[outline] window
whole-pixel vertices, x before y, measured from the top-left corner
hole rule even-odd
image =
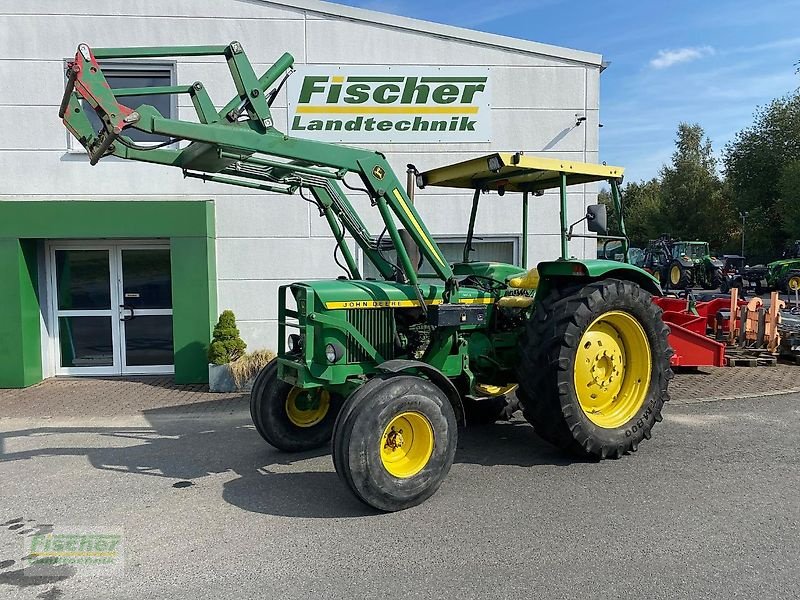
[[[517,250],[518,238],[503,236],[475,236],[472,245],[474,250],[470,255],[470,260],[475,261],[498,262],[513,264],[517,261],[518,254]],[[450,264],[462,262],[465,238],[441,236],[435,239],[445,258]],[[387,234],[382,242],[383,254],[390,262],[397,261],[396,253]],[[362,269],[362,276],[366,278],[375,278],[380,279],[380,275],[375,267],[368,260],[364,260],[362,255],[363,264]],[[424,260],[418,272],[425,274],[432,274],[435,270]]]
[[[122,88],[162,86],[170,86],[175,84],[175,63],[145,63],[137,62],[125,63],[118,61],[100,63],[111,89]],[[144,103],[152,105],[164,116],[168,118],[175,118],[177,114],[177,96],[171,95],[151,95],[149,96],[133,96],[120,99],[120,103],[134,109]],[[135,142],[152,144],[166,141],[168,137],[150,134],[130,128],[124,133]],[[99,130],[101,126],[99,116],[83,101],[84,110],[95,131]],[[76,149],[81,147],[70,137],[70,149]]]

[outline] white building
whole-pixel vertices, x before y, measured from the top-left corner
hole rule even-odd
[[[91,168],[84,151],[69,136],[56,115],[64,87],[65,60],[73,57],[79,41],[94,47],[225,44],[238,39],[260,75],[285,51],[293,54],[297,70],[272,105],[276,128],[286,131],[295,114],[303,74],[429,76],[438,72],[449,78],[464,73],[488,77],[486,87],[477,94],[476,130],[438,136],[425,132],[373,134],[348,143],[385,152],[401,180],[409,162],[424,170],[496,151],[517,152],[585,162],[597,162],[600,55],[311,0],[123,1],[57,0],[1,1],[0,8],[0,164],[0,273],[6,274],[0,300],[7,323],[0,325],[0,386],[23,386],[56,374],[170,372],[174,367],[177,381],[203,381],[209,326],[223,308],[234,309],[242,335],[250,349],[276,346],[277,286],[295,280],[335,277],[341,274],[332,259],[334,244],[325,220],[303,200],[182,178],[181,170],[108,158]],[[191,57],[174,60],[125,60],[107,70],[112,87],[203,82],[219,108],[235,93],[224,59]],[[479,257],[512,262],[520,259],[520,198],[493,196],[482,204],[478,217]],[[470,198],[463,193],[426,190],[417,194],[416,206],[448,255],[456,256],[469,220]],[[557,194],[531,199],[529,265],[559,254]],[[596,188],[587,186],[569,194],[570,215],[577,221],[596,197]],[[190,119],[195,115],[189,98],[181,96],[156,105],[168,116]],[[574,239],[570,250],[577,257],[594,256],[595,241]],[[357,202],[363,218],[379,234],[377,211],[361,198]],[[337,132],[292,131],[290,135],[336,136]],[[163,201],[173,202],[177,212],[165,212]]]

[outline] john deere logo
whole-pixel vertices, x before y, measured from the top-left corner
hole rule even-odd
[[[379,166],[375,166],[372,171],[373,174],[376,179],[381,180],[384,178],[385,174],[384,170]]]
[[[290,131],[302,136],[312,132],[332,132],[313,136],[322,139],[377,139],[389,140],[419,137],[442,140],[474,139],[481,128],[481,121],[489,122],[488,73],[487,68],[426,68],[352,67],[343,74],[343,70],[328,68],[338,74],[320,74],[320,68],[304,67],[290,89]],[[403,74],[410,71],[416,74]]]

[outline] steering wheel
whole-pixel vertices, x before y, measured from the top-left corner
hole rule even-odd
[[[499,291],[507,287],[506,283],[488,276],[472,274],[466,277],[463,281],[465,285],[469,285],[469,279],[480,280],[486,280],[490,284],[488,288],[482,285],[477,281],[475,282],[478,287],[486,291],[493,292]]]

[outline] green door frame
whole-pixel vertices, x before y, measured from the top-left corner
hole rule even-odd
[[[171,258],[173,309],[173,333],[176,383],[207,383],[207,353],[212,327],[217,315],[214,205],[212,200],[192,201],[143,200],[139,201],[34,200],[28,201],[0,201],[0,357],[0,388],[25,387],[42,381],[41,312],[48,309],[39,305],[37,242],[48,239],[148,238],[169,238]]]

